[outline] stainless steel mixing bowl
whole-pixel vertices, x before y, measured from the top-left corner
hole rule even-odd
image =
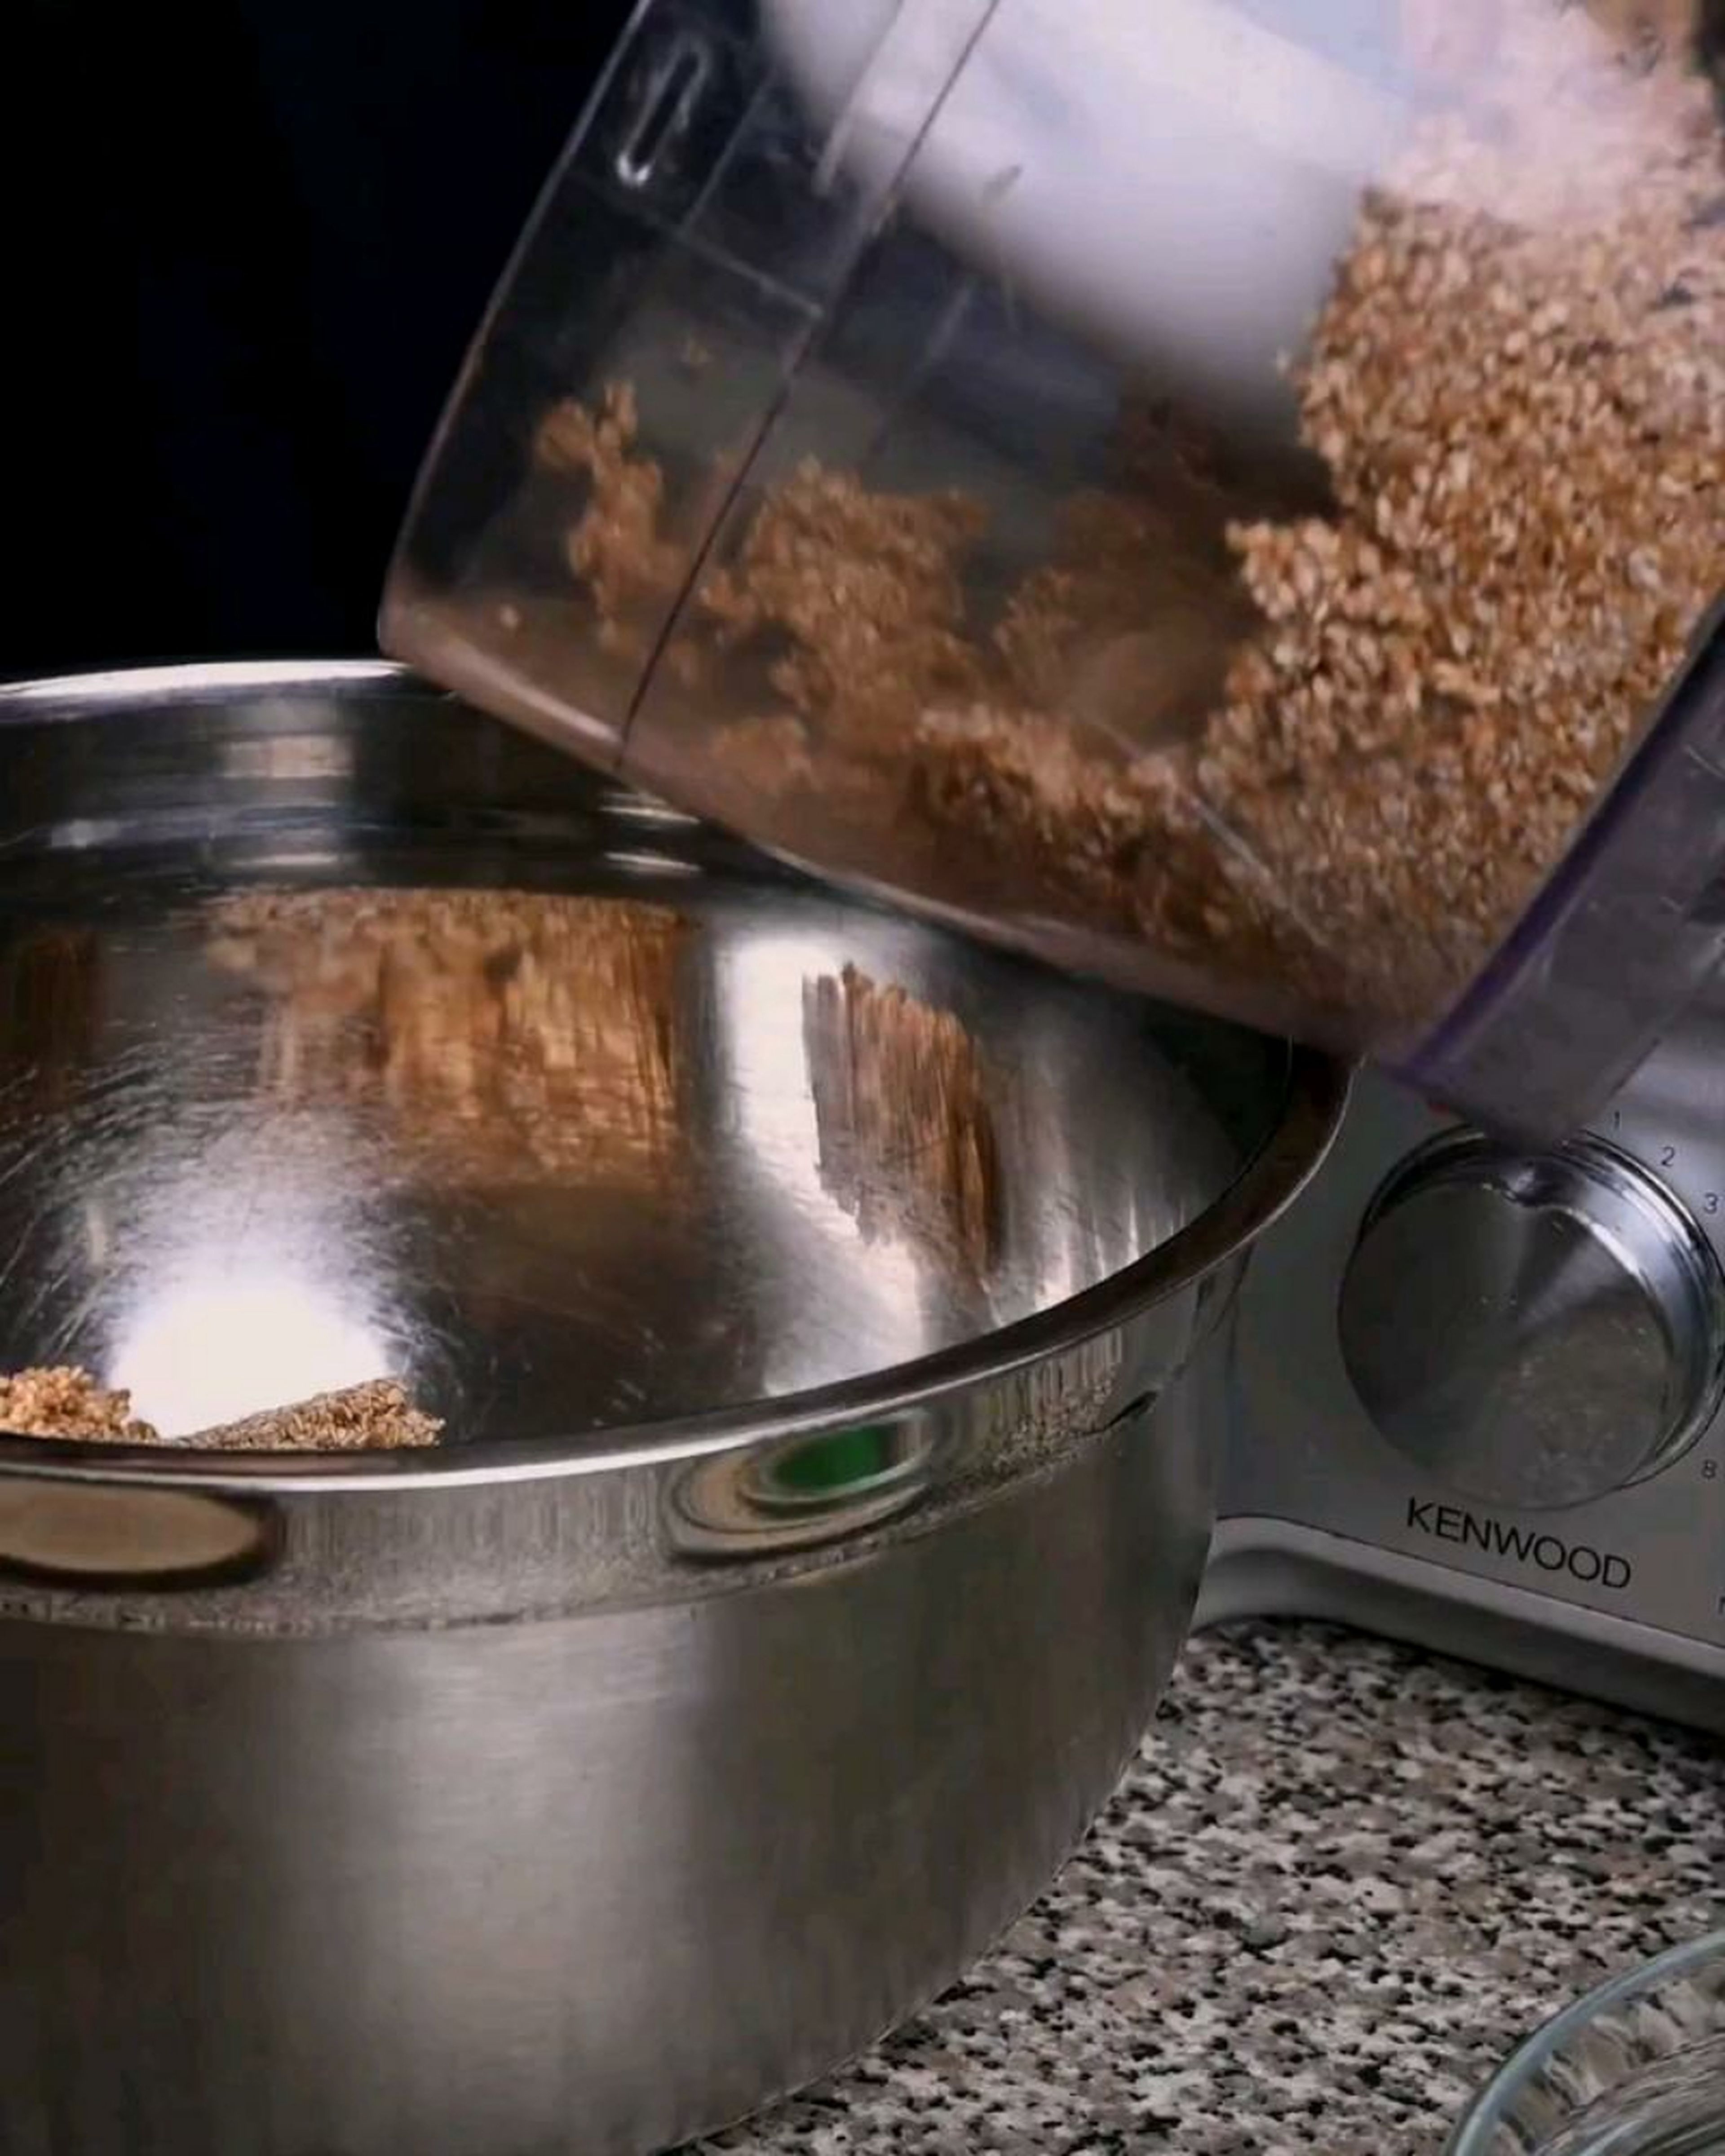
[[[28,2156],[530,2156],[651,2149],[713,2127],[837,2063],[952,1978],[1039,1889],[1108,1792],[1180,1642],[1206,1545],[1223,1322],[1243,1252],[1321,1158],[1344,1087],[1328,1062],[1051,977],[809,885],[380,667],[210,669],[34,685],[0,696],[0,1367],[74,1362],[124,1383],[167,1436],[387,1369],[448,1421],[439,1450],[311,1458],[0,1441],[0,2147]]]

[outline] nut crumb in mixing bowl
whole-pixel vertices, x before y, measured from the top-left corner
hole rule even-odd
[[[154,1444],[162,1441],[155,1428],[132,1417],[130,1392],[102,1387],[88,1371],[69,1366],[28,1368],[12,1375],[0,1375],[0,1431],[8,1435],[115,1443]]]
[[[85,1369],[61,1366],[28,1368],[0,1378],[0,1433],[34,1438],[239,1450],[352,1451],[426,1446],[436,1443],[443,1422],[413,1406],[403,1386],[393,1378],[372,1380],[178,1438],[165,1439],[152,1425],[132,1417],[129,1392],[103,1388]]]
[[[268,1410],[199,1434],[183,1441],[203,1448],[234,1450],[332,1452],[422,1447],[436,1443],[443,1422],[413,1406],[398,1381],[380,1378],[318,1395],[290,1406]]]

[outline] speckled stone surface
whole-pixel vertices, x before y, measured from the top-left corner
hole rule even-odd
[[[1517,2036],[1599,1977],[1725,1920],[1725,1748],[1708,1739],[1325,1626],[1256,1625],[1194,1641],[1153,1732],[1117,1799],[1054,1888],[987,1962],[913,2025],[838,2079],[748,2127],[701,2146],[731,2156],[959,2156],[1037,2151],[1040,2156],[1266,2156],[1303,2150],[1337,2156],[1433,2156],[1465,2100]]]

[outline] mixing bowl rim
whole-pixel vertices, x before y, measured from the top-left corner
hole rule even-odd
[[[1544,2021],[1509,2054],[1471,2103],[1446,2147],[1445,2156],[1489,2156],[1491,2140],[1514,2103],[1563,2047],[1599,2020],[1631,2001],[1659,1990],[1676,1979],[1715,1961],[1725,1963],[1725,1928],[1673,1947],[1604,1981]]]
[[[419,694],[430,700],[454,702],[461,700],[396,662],[378,659],[347,659],[193,661],[98,669],[0,682],[0,725],[61,714],[69,720],[88,716],[104,704],[139,702],[152,696],[208,696],[246,690],[330,689],[363,685],[393,695]]]
[[[299,1491],[391,1489],[540,1481],[691,1460],[762,1443],[908,1418],[1054,1358],[1108,1332],[1223,1266],[1255,1240],[1289,1205],[1322,1163],[1338,1129],[1351,1082],[1348,1065],[1324,1052],[1290,1043],[1283,1091],[1272,1122],[1229,1183],[1196,1218],[1142,1257],[1081,1293],[976,1339],[852,1378],[757,1402],[561,1438],[510,1440],[483,1447],[316,1455],[62,1442],[0,1435],[0,1481],[19,1477],[264,1493]],[[151,696],[364,685],[440,697],[444,694],[387,660],[233,662],[138,669],[0,685],[0,724],[78,705],[80,711]]]

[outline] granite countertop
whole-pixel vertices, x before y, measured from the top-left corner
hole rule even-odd
[[[1323,1625],[1256,1625],[1197,1639],[1121,1794],[1055,1887],[993,1956],[917,2021],[842,2076],[751,2126],[701,2145],[728,2156],[1144,2156],[1166,2148],[1189,2156],[1433,2156],[1461,2105],[1513,2041],[1579,1989],[1725,1919],[1725,1749],[1710,1739]]]

